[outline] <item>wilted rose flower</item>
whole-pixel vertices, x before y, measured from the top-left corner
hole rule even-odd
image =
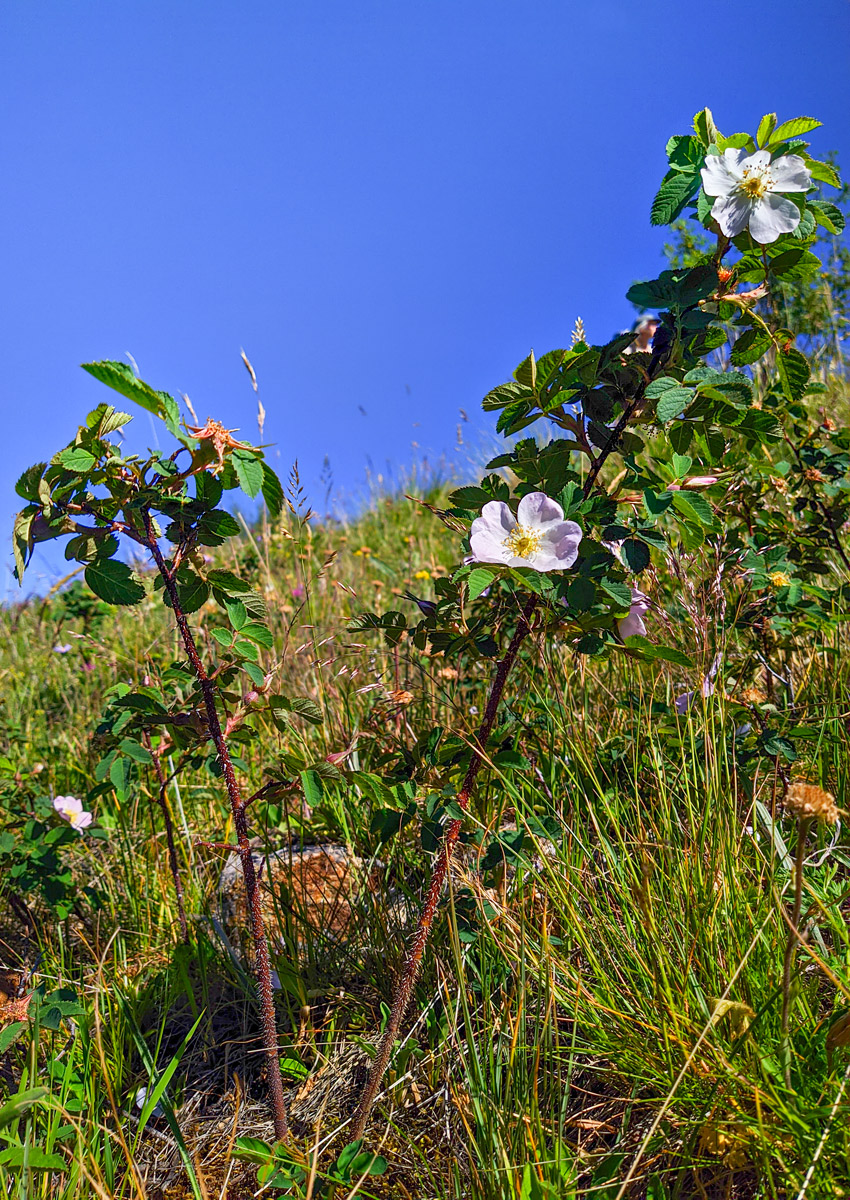
[[[561,506],[542,492],[533,492],[520,499],[516,518],[505,502],[492,501],[484,505],[481,515],[472,522],[470,541],[473,561],[506,565],[512,567],[529,567],[540,572],[570,569],[576,560],[583,532],[575,522],[565,521]]]
[[[53,801],[53,806],[58,815],[69,823],[75,830],[79,832],[88,827],[93,822],[93,814],[83,808],[83,804],[81,800],[71,796],[57,796]]]

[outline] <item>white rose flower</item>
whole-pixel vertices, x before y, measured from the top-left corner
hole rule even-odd
[[[511,567],[529,567],[539,572],[569,569],[576,561],[582,531],[575,522],[565,521],[562,506],[541,492],[533,492],[520,499],[516,518],[505,502],[492,501],[484,505],[481,515],[472,522],[470,544],[473,561],[502,564]]]
[[[643,620],[644,616],[651,606],[650,600],[643,592],[636,588],[631,588],[631,604],[628,615],[617,622],[618,633],[624,640],[629,636],[637,635],[646,636],[647,631]]]
[[[93,821],[92,813],[83,809],[82,801],[72,796],[57,796],[53,801],[53,806],[58,815],[69,823],[75,830],[79,832],[88,827]]]
[[[760,150],[750,155],[743,149],[727,148],[722,155],[708,155],[701,171],[704,190],[708,196],[716,197],[711,214],[727,237],[735,237],[747,228],[755,241],[761,244],[773,243],[781,234],[792,232],[800,222],[801,213],[792,201],[776,193],[807,191],[811,185],[811,174],[799,155],[787,155],[770,162],[770,151]]]

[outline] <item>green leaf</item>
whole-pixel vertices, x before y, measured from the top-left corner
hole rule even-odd
[[[240,595],[251,592],[251,585],[241,579],[232,571],[217,568],[210,570],[207,574],[207,579],[210,585],[227,596]]]
[[[240,526],[234,517],[228,512],[222,509],[215,509],[205,513],[199,522],[197,540],[200,545],[221,545],[228,538],[236,536],[240,533]]]
[[[627,610],[631,607],[631,588],[626,584],[620,581],[604,579],[600,581],[601,588],[613,599],[620,609]]]
[[[833,235],[839,235],[844,231],[845,225],[844,213],[835,205],[821,200],[807,200],[807,206],[812,212],[817,223]]]
[[[793,401],[799,401],[805,393],[810,376],[810,369],[807,359],[800,351],[792,347],[788,350],[780,352],[777,356],[776,363],[784,393]]]
[[[472,601],[479,597],[483,591],[490,587],[496,576],[495,572],[485,568],[476,568],[471,571],[467,581],[468,586],[469,600]]]
[[[28,1027],[28,1022],[14,1022],[0,1029],[0,1055],[4,1054],[18,1039],[21,1035]],[[2,1115],[0,1115],[0,1127],[2,1127]],[[0,1109],[0,1114],[2,1114],[2,1109]]]
[[[136,761],[145,765],[149,765],[153,763],[153,758],[150,752],[147,748],[131,739],[123,739],[119,745],[119,750]]]
[[[221,498],[223,491],[222,482],[208,471],[203,471],[194,476],[196,497],[199,503],[209,510],[215,509]]]
[[[263,475],[262,488],[262,493],[271,517],[277,517],[281,513],[284,503],[284,497],[282,485],[277,475],[267,463],[263,461],[262,466]]]
[[[18,479],[15,485],[15,490],[18,495],[30,502],[38,502],[40,498],[38,484],[48,464],[43,462],[34,465],[23,472]]]
[[[258,623],[246,623],[239,631],[241,636],[246,638],[266,648],[271,648],[273,645],[273,637],[271,632],[265,625]]]
[[[658,402],[656,410],[656,417],[660,424],[664,424],[681,414],[693,401],[694,393],[688,388],[677,387],[666,390]]]
[[[633,573],[638,574],[648,567],[650,562],[650,554],[648,546],[642,541],[634,538],[629,538],[622,543],[621,550],[628,566]]]
[[[671,167],[692,174],[703,165],[705,154],[705,149],[699,139],[692,135],[677,135],[670,138],[666,147],[666,151]]]
[[[790,139],[799,137],[821,126],[822,122],[810,117],[799,117],[786,121],[774,128],[767,143],[768,146],[775,146]]]
[[[683,210],[700,186],[700,176],[698,172],[687,173],[678,170],[668,174],[662,183],[652,203],[650,215],[651,225],[665,225],[674,220]]]
[[[731,361],[733,365],[738,366],[749,365],[759,360],[770,349],[772,342],[770,335],[765,331],[759,328],[746,330],[735,342],[731,351]]]
[[[324,719],[320,707],[311,699],[304,697],[300,697],[289,700],[289,710],[300,716],[313,725],[322,725]]]
[[[221,645],[225,648],[230,648],[233,642],[233,635],[231,631],[222,627],[215,627],[210,632],[212,637]]]
[[[841,187],[841,182],[837,173],[831,164],[818,161],[806,155],[804,155],[806,165],[810,171],[813,179],[819,182],[826,183],[837,188]]]
[[[136,377],[129,365],[121,362],[103,361],[82,364],[83,368],[92,376],[165,421],[169,431],[176,436],[179,434],[179,409],[175,401],[169,394],[157,391]]]
[[[571,612],[576,613],[587,611],[592,607],[596,600],[596,587],[590,579],[578,575],[570,584],[567,591],[567,602]]]
[[[705,108],[696,114],[693,120],[693,127],[697,136],[702,144],[707,148],[716,143],[718,136],[718,131],[716,126],[710,109]]]
[[[117,410],[113,406],[103,403],[87,415],[86,422],[87,426],[94,431],[96,438],[104,438],[110,433],[115,431],[130,422],[132,418],[130,414]]]
[[[180,605],[186,615],[198,611],[208,599],[210,594],[210,587],[206,580],[195,572],[186,567],[181,567],[178,571],[176,579],[177,589]],[[170,596],[166,590],[164,597],[167,607],[172,607]]]
[[[235,630],[240,631],[246,623],[248,618],[246,607],[240,600],[228,600],[225,605],[228,616]]]
[[[97,460],[91,452],[80,446],[73,446],[61,451],[56,457],[56,462],[70,471],[80,474],[86,474],[93,468]]]
[[[90,564],[85,571],[85,579],[90,589],[101,599],[113,605],[126,606],[137,604],[145,598],[145,588],[127,564],[115,559],[108,559]]]
[[[716,520],[712,507],[703,495],[695,492],[678,491],[673,493],[673,506],[688,519],[695,520],[702,526],[712,529],[716,527]]]
[[[0,1152],[0,1165],[18,1168],[26,1166],[30,1169],[56,1172],[67,1171],[68,1163],[61,1155],[48,1153],[35,1146],[29,1145],[15,1144]]]
[[[236,638],[233,643],[232,649],[237,654],[251,661],[258,662],[259,654],[257,647],[253,642],[239,638]]]
[[[263,487],[264,479],[263,462],[254,453],[244,450],[233,450],[231,457],[231,461],[234,467],[241,489],[252,499],[259,495]]]
[[[674,388],[678,388],[680,384],[678,380],[670,376],[663,376],[651,381],[645,390],[644,396],[648,399],[653,399],[660,398],[667,391]]]
[[[771,113],[763,116],[759,124],[756,137],[757,144],[760,148],[766,145],[776,124],[777,118],[777,113]]]
[[[118,756],[112,762],[109,769],[109,778],[121,798],[127,795],[132,779],[132,763],[130,759]]]

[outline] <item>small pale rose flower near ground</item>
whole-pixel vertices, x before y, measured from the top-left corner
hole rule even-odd
[[[72,648],[71,644],[58,644],[53,647],[53,652],[59,654],[66,654],[70,652]]]
[[[771,244],[782,234],[792,232],[801,221],[800,211],[794,203],[778,193],[808,191],[811,185],[811,175],[802,158],[797,155],[785,155],[771,162],[769,150],[761,150],[749,155],[745,149],[727,148],[722,155],[708,155],[701,171],[704,191],[708,196],[716,197],[711,214],[727,237],[734,237],[748,228],[753,239],[760,244]]]
[[[675,709],[678,714],[683,715],[694,705],[698,696],[706,698],[714,694],[715,687],[713,678],[706,677],[703,681],[701,686],[698,692],[690,691],[675,698],[674,705]]]
[[[58,815],[72,826],[75,830],[79,832],[88,827],[93,822],[93,814],[83,808],[83,801],[71,796],[57,796],[53,801],[53,806]]]
[[[539,572],[567,570],[575,563],[583,532],[575,522],[565,521],[561,506],[542,492],[533,492],[520,499],[516,518],[505,502],[492,501],[484,505],[481,516],[473,520],[470,537],[471,559],[476,562],[502,564],[511,567],[529,567]]]
[[[636,588],[631,588],[631,604],[628,615],[617,622],[617,628],[621,638],[625,639],[630,636],[646,636],[647,631],[643,620],[644,616],[651,606],[650,600],[643,592]]]

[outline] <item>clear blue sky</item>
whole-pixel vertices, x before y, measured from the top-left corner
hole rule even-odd
[[[0,388],[6,446],[1,471],[4,558],[9,559],[14,480],[21,470],[67,442],[85,413],[109,394],[78,368],[82,360],[134,356],[143,377],[157,388],[189,394],[201,419],[212,414],[254,439],[256,402],[238,352],[244,347],[256,370],[267,415],[266,439],[276,443],[283,472],[296,457],[316,503],[323,503],[318,477],[327,454],[339,489],[349,496],[361,488],[368,455],[376,473],[405,467],[420,456],[454,455],[459,408],[468,411],[470,439],[487,427],[478,402],[529,351],[563,345],[578,314],[594,340],[604,339],[633,319],[623,294],[633,280],[656,272],[663,235],[647,225],[650,201],[665,166],[664,143],[708,103],[723,131],[752,127],[764,111],[821,117],[814,150],[837,149],[846,171],[850,165],[847,112],[850,5],[846,0],[642,4],[608,0],[303,0],[299,2],[5,0],[0,13],[0,91],[4,169],[0,195],[4,275]],[[33,571],[47,576],[63,564],[55,555]],[[135,421],[139,440],[150,433],[143,412]]]

